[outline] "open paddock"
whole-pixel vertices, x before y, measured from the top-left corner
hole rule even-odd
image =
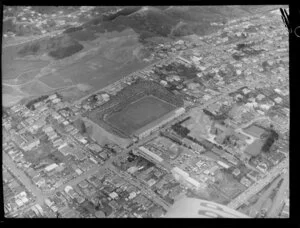
[[[24,72],[25,72],[33,70],[40,69],[48,65],[49,63],[48,61],[44,61],[20,60],[15,60],[9,63],[3,63],[2,68],[3,75],[3,79],[13,79],[17,77]]]
[[[48,87],[48,86],[41,82],[34,80],[36,81],[32,81],[21,86],[20,85],[20,90],[23,92],[28,94],[29,95],[38,96],[49,92],[53,90],[53,89]]]
[[[123,65],[107,59],[102,57],[101,55],[97,55],[89,58],[85,58],[73,64],[60,69],[55,72],[41,77],[40,80],[46,84],[51,87],[56,88],[69,85],[64,79],[69,79],[75,84],[80,84],[82,83],[91,85],[93,87],[92,90],[97,90],[105,87],[119,80],[129,74],[135,71],[146,67],[149,63],[140,62],[139,60],[135,59]]]
[[[11,86],[7,85],[2,85],[2,94],[14,94],[15,93],[15,89]]]
[[[18,96],[7,94],[2,94],[2,104],[4,107],[8,107],[12,106],[16,104],[23,99],[23,96]]]
[[[13,105],[17,103],[25,97],[27,95],[21,92],[16,88],[11,86],[6,85],[2,85],[2,102],[3,106],[8,107]]]
[[[24,83],[35,78],[35,77],[40,71],[40,69],[34,69],[23,73],[19,75],[18,80],[19,81]]]
[[[74,102],[75,101],[83,96],[87,95],[90,91],[91,86],[86,85],[82,84],[79,84],[73,87],[68,88],[61,91],[59,93],[64,99],[70,102]]]
[[[77,60],[72,64],[58,68],[55,72],[45,75],[40,78],[41,81],[54,88],[65,86],[64,79],[70,79],[74,84],[85,83],[91,85],[95,91],[96,90],[103,88],[116,81],[133,72],[141,69],[152,63],[146,63],[140,60],[139,53],[141,45],[138,41],[137,36],[133,31],[129,30],[123,33],[125,34],[119,33],[114,34],[117,37],[112,37],[108,40],[106,37],[113,34],[104,34],[104,36],[94,41],[84,41],[89,46],[98,48],[89,54]]]

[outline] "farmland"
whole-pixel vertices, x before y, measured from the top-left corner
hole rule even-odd
[[[174,109],[174,106],[160,100],[152,96],[148,96],[142,98],[139,100],[130,104],[125,108],[119,112],[114,113],[105,120],[120,130],[127,133],[129,136],[137,130],[156,119],[157,119]]]

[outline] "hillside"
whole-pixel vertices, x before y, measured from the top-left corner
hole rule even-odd
[[[22,56],[43,54],[46,53],[50,56],[56,59],[62,59],[77,53],[83,49],[82,41],[91,41],[101,37],[101,34],[114,31],[121,32],[127,29],[133,29],[139,36],[139,41],[143,44],[147,43],[147,38],[161,37],[170,38],[175,38],[195,34],[200,36],[209,34],[216,31],[221,28],[228,20],[244,16],[248,16],[256,12],[266,11],[276,7],[262,6],[171,6],[159,7],[124,6],[120,7],[111,7],[110,11],[97,7],[92,11],[104,12],[85,23],[80,26],[76,27],[67,28],[63,34],[58,37],[40,40],[27,45],[18,53]],[[9,21],[5,23],[5,29],[12,27]],[[38,9],[43,11],[43,8]]]
[[[56,37],[47,38],[40,40],[32,42],[26,45],[18,52],[19,56],[24,57],[30,55],[41,55],[45,53],[47,53],[52,57],[55,59],[61,59],[72,55],[78,52],[83,49],[83,45],[78,42],[67,35],[63,34],[63,35]]]

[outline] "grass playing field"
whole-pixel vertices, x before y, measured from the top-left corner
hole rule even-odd
[[[109,116],[106,120],[111,125],[116,128],[120,130],[128,135],[130,135],[139,129],[157,119],[168,113],[176,108],[176,107],[157,98],[153,96],[146,96],[130,104],[120,111],[121,112],[116,112]]]

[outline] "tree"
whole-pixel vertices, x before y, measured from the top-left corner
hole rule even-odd
[[[56,218],[61,218],[63,216],[58,212],[56,212]]]
[[[87,131],[87,129],[85,124],[82,120],[81,125],[81,131],[84,135]]]

